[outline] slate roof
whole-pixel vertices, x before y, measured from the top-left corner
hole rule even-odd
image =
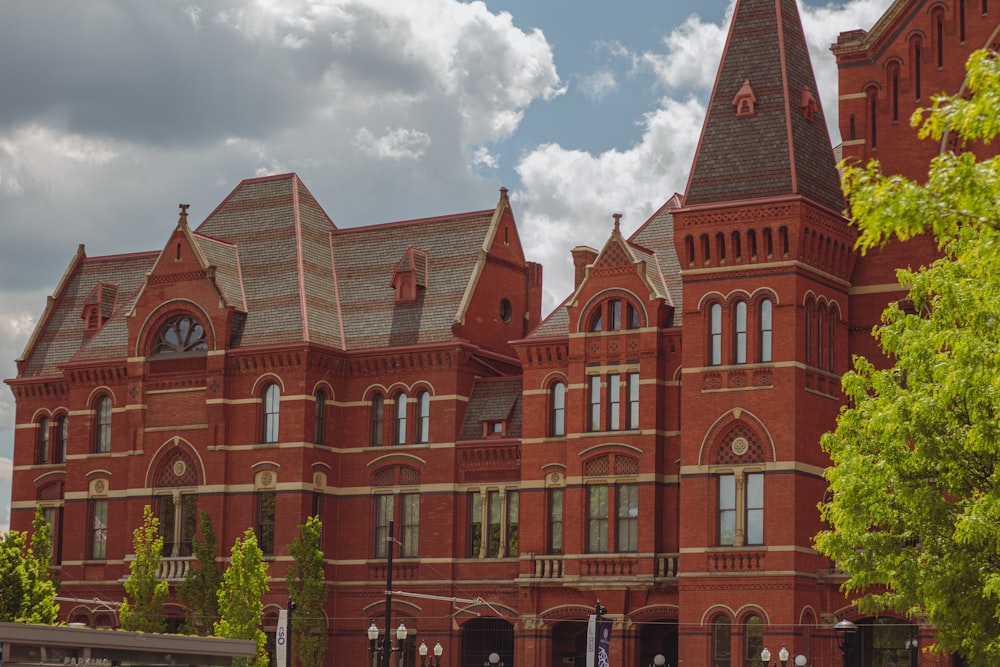
[[[470,398],[460,437],[461,440],[474,440],[483,438],[483,422],[507,420],[507,428],[505,437],[520,438],[522,433],[522,408],[521,404],[522,388],[522,377],[512,378],[480,378],[476,380]]]
[[[818,100],[818,92],[795,0],[738,0],[687,188],[685,206],[799,194],[839,213],[845,207],[822,106],[818,105],[814,120],[808,120],[801,107],[804,87]],[[756,113],[738,118],[733,101],[748,80],[757,98]]]

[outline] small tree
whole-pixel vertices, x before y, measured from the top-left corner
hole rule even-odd
[[[26,564],[26,538],[24,532],[13,530],[0,536],[0,591],[0,622],[19,622],[22,617],[25,601],[28,596],[29,580]]]
[[[266,637],[260,628],[263,609],[262,597],[268,590],[268,570],[253,530],[248,528],[242,539],[237,538],[232,548],[230,564],[224,572],[218,594],[220,619],[214,626],[215,634],[219,637],[255,640],[257,644],[257,652],[254,658],[233,660],[235,664],[251,667],[267,667],[269,659],[265,649]]]
[[[291,545],[289,550],[295,562],[289,567],[287,578],[289,594],[296,605],[292,626],[292,648],[302,667],[319,667],[323,665],[326,646],[326,625],[323,610],[327,595],[323,555],[320,545],[322,526],[319,517],[311,516],[304,525],[299,526],[300,534]]]
[[[24,612],[21,614],[24,622],[50,625],[56,623],[58,617],[57,586],[51,575],[50,569],[53,544],[49,533],[50,527],[41,508],[36,505],[32,528],[32,535],[25,563],[28,586]]]
[[[156,581],[159,568],[162,557],[163,539],[159,534],[159,524],[150,506],[146,505],[143,511],[143,524],[133,532],[134,558],[130,565],[130,574],[124,585],[126,597],[121,604],[119,615],[122,629],[130,631],[161,633],[166,632],[166,620],[163,606],[169,594],[169,584],[165,581]]]
[[[219,618],[218,592],[222,577],[216,559],[217,539],[213,529],[210,515],[203,510],[200,514],[200,532],[194,536],[192,542],[192,549],[197,565],[188,570],[178,590],[178,600],[188,608],[188,615],[184,630],[186,634],[208,635]]]

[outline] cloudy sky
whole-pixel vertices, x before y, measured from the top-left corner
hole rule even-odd
[[[92,256],[161,248],[176,222],[179,202],[191,203],[192,222],[198,224],[243,178],[295,171],[340,228],[494,207],[500,186],[508,186],[529,258],[545,264],[545,310],[564,299],[571,285],[570,249],[579,243],[599,247],[611,230],[611,213],[623,212],[622,231],[631,232],[676,191],[683,190],[734,3],[728,0],[267,0],[39,0],[0,3],[0,377],[11,378],[28,336],[79,243]],[[842,30],[871,27],[892,0],[799,1],[833,140],[839,141],[836,125],[836,72],[828,47]],[[13,396],[5,386],[0,389],[0,532],[8,525],[13,427]]]

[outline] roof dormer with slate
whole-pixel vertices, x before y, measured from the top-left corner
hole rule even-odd
[[[427,274],[428,256],[426,251],[410,247],[405,250],[402,258],[397,265],[394,272],[391,285],[395,291],[395,297],[396,303],[404,303],[413,302],[418,299],[418,293],[427,287],[428,278]]]

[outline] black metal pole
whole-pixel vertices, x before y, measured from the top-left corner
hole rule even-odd
[[[296,608],[296,604],[290,596],[287,601],[287,621],[286,644],[287,667],[294,667],[294,661],[292,651],[293,621],[293,613]]]
[[[387,552],[387,564],[385,597],[385,636],[382,644],[381,667],[389,667],[389,657],[392,652],[391,647],[390,635],[391,631],[391,617],[392,595],[391,591],[392,581],[392,572],[394,533],[394,521],[390,518],[388,529],[388,535],[386,544]]]

